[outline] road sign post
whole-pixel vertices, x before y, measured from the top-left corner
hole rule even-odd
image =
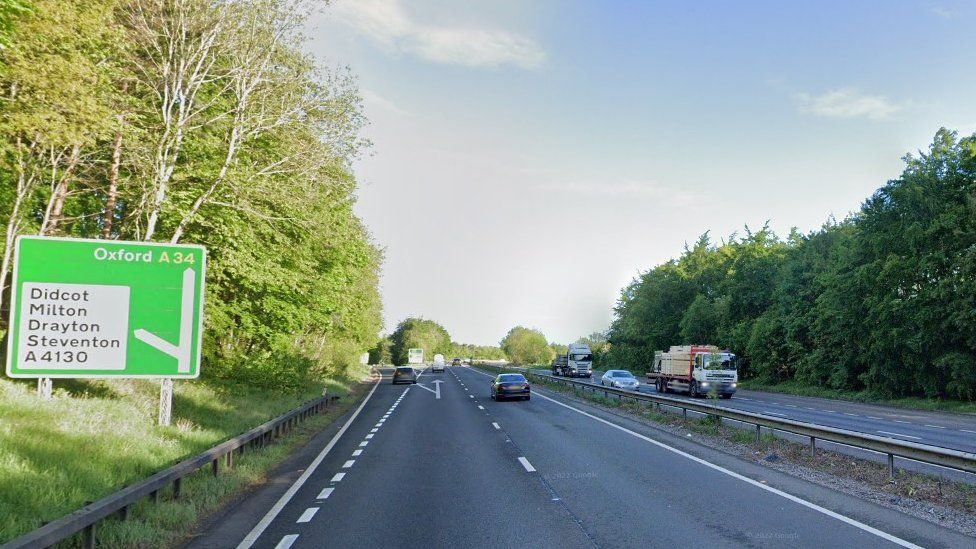
[[[203,246],[25,236],[18,239],[15,251],[6,370],[8,376],[15,378],[194,378],[199,377],[206,254]],[[161,395],[167,394],[165,381]]]

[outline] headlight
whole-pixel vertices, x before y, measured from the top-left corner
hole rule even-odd
[[[734,383],[731,383],[731,387],[734,388],[738,387],[736,382],[732,382]]]
[[[707,382],[702,382],[701,385],[702,387],[706,387],[710,384]]]

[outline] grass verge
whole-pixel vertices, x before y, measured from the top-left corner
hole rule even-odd
[[[740,389],[833,399],[855,402],[876,404],[911,409],[935,411],[942,411],[971,414],[976,413],[976,402],[945,399],[924,398],[916,397],[888,398],[869,391],[847,391],[806,385],[792,381],[775,384],[764,384],[753,380],[739,381]]]
[[[202,472],[184,480],[183,497],[177,501],[161,501],[158,506],[143,502],[133,508],[128,522],[104,521],[98,525],[100,543],[113,547],[157,547],[169,545],[185,536],[194,523],[230,495],[260,480],[263,473],[289,453],[291,443],[297,444],[329,422],[359,397],[360,380],[349,378],[310,385],[299,393],[277,393],[214,380],[175,382],[172,427],[156,426],[159,383],[146,380],[56,380],[55,397],[49,401],[38,401],[30,384],[0,379],[0,544],[94,501],[281,414],[322,393],[323,388],[340,397],[340,405],[311,420],[281,442],[243,456],[232,470],[217,477]]]
[[[779,463],[796,465],[837,478],[855,482],[892,497],[889,503],[899,503],[901,498],[940,506],[971,515],[976,514],[976,486],[948,480],[944,478],[899,469],[894,480],[889,479],[887,465],[819,448],[812,457],[807,446],[779,438],[766,431],[757,443],[754,430],[734,427],[720,422],[714,417],[690,417],[686,419],[679,414],[658,411],[646,404],[610,397],[532,376],[533,384],[551,391],[575,396],[604,408],[650,424],[656,424],[675,434],[691,432],[707,438],[712,446],[745,459],[769,466]],[[478,365],[479,369],[499,373],[514,372],[510,369]]]

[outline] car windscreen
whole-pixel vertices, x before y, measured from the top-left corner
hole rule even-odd
[[[572,354],[571,360],[579,362],[592,362],[592,354]]]
[[[635,377],[629,372],[625,371],[615,371],[612,373],[612,377],[625,378],[631,378]]]
[[[519,374],[509,374],[505,375],[500,375],[497,380],[501,383],[513,383],[523,382],[523,383],[527,381],[525,377]]]

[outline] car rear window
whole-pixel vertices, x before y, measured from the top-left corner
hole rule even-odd
[[[526,378],[520,374],[505,374],[499,376],[499,382],[526,382]]]
[[[413,368],[409,367],[401,367],[397,368],[397,371],[401,373],[411,373],[413,372]]]

